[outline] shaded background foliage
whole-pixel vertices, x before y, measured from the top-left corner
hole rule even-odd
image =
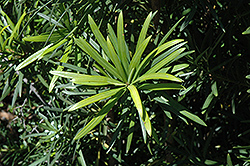
[[[65,165],[80,164],[84,165],[83,155],[87,165],[106,165],[121,162],[121,165],[154,165],[166,163],[181,165],[230,165],[229,152],[233,165],[249,165],[249,159],[249,101],[249,92],[249,81],[245,78],[249,73],[249,36],[241,34],[250,24],[250,6],[248,1],[205,1],[166,1],[162,0],[140,1],[131,0],[127,1],[54,1],[2,1],[1,9],[8,15],[15,25],[25,10],[27,14],[21,24],[17,35],[10,44],[3,44],[11,34],[8,29],[1,32],[1,58],[0,67],[1,110],[13,113],[4,116],[1,111],[1,138],[1,162],[6,165],[27,165],[35,162]],[[15,72],[13,66],[17,65],[33,53],[44,47],[47,43],[54,42],[65,37],[71,32],[76,37],[82,36],[84,32],[93,38],[86,20],[89,13],[99,25],[98,25],[104,34],[107,22],[115,26],[120,9],[124,12],[125,34],[131,50],[135,50],[136,43],[142,24],[150,11],[159,10],[152,22],[148,34],[153,34],[152,48],[162,38],[175,23],[185,15],[184,19],[170,37],[171,39],[183,38],[188,41],[189,50],[195,50],[195,52],[179,60],[175,64],[189,64],[188,68],[182,69],[181,74],[186,90],[178,92],[168,92],[169,96],[193,113],[206,121],[207,128],[191,122],[188,126],[180,118],[169,119],[163,111],[172,109],[156,100],[145,104],[150,108],[150,114],[156,114],[152,123],[158,133],[159,145],[154,140],[149,139],[152,152],[152,156],[143,141],[139,125],[135,126],[138,131],[134,136],[130,152],[126,155],[123,143],[127,136],[123,133],[128,132],[126,127],[122,128],[115,146],[123,148],[121,153],[112,151],[106,155],[106,148],[102,141],[107,139],[101,130],[108,122],[111,129],[110,136],[116,134],[113,130],[117,125],[122,115],[115,111],[120,108],[113,108],[115,116],[112,123],[106,120],[92,133],[77,142],[71,142],[76,133],[89,119],[94,113],[88,115],[87,111],[101,107],[103,103],[89,106],[80,111],[74,112],[62,112],[67,106],[82,99],[82,97],[60,92],[57,88],[49,94],[48,88],[52,75],[48,74],[51,69],[56,69],[59,61],[67,46],[60,47],[57,51],[45,56],[42,60],[34,62],[20,71],[22,74]],[[65,66],[66,70],[82,70],[88,73],[94,61],[81,52],[78,47],[73,44],[68,63],[79,67]],[[25,37],[39,35],[47,33],[44,41],[36,42],[25,41]],[[63,26],[57,26],[48,19],[50,17],[59,22]],[[6,27],[2,12],[0,28]],[[58,85],[65,86],[66,80],[59,78]],[[47,20],[43,17],[37,13],[48,15]],[[21,87],[17,82],[22,82],[21,92],[16,89]],[[57,38],[53,36],[56,32],[60,32]],[[174,102],[173,108],[181,106]],[[128,126],[129,122],[125,121],[123,126]],[[46,40],[51,35],[50,40]],[[20,92],[21,96],[17,97]]]

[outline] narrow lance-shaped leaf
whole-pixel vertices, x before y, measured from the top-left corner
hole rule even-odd
[[[107,43],[101,32],[99,31],[98,27],[90,15],[88,15],[88,21],[92,31],[94,33],[95,37],[103,50],[104,50],[105,53],[111,60],[109,50],[107,44]]]
[[[111,25],[109,23],[108,25],[108,34],[109,32],[108,36],[112,43],[112,44],[114,47],[117,53],[119,52],[118,45],[118,41],[114,31]]]
[[[207,126],[203,120],[202,120],[197,116],[189,112],[184,110],[185,111],[180,111],[180,113],[193,121],[201,125],[206,126]]]
[[[74,83],[80,84],[84,85],[84,83],[93,82],[101,83],[105,83],[106,85],[111,84],[119,86],[124,86],[125,84],[119,81],[108,77],[95,75],[88,75],[75,73],[71,72],[57,71],[51,71],[50,73],[54,75],[55,75],[67,78],[71,78]]]
[[[86,75],[82,75],[81,77],[75,78],[72,79],[72,82],[79,84],[85,85],[84,84],[84,82],[99,82],[103,83],[110,84],[118,86],[122,86],[127,85],[119,81],[108,77],[102,76]]]
[[[202,112],[203,115],[207,110],[207,109],[212,101],[214,97],[214,96],[213,92],[211,92],[206,99],[202,107],[202,110],[205,110],[203,111]]]
[[[129,70],[126,69],[128,69],[129,63],[130,60],[128,55],[127,54],[127,47],[125,41],[124,32],[123,15],[121,11],[118,17],[117,30],[118,49],[119,50],[118,55],[121,60],[123,66],[125,70],[125,72]],[[127,73],[126,73],[127,75],[129,74]]]
[[[250,27],[249,27],[243,32],[242,33],[243,35],[250,34]]]
[[[183,39],[175,39],[177,40],[173,40],[166,43],[158,47],[149,53],[143,60],[139,65],[138,69],[137,69],[133,79],[134,80],[138,77],[144,68],[146,66],[147,66],[151,59],[153,58],[168,48],[183,41]],[[157,53],[154,52],[158,51],[157,52]]]
[[[2,49],[3,50],[4,50],[3,43],[3,39],[2,34],[4,30],[8,27],[10,26],[8,25],[7,25],[1,29],[0,34],[0,42]]]
[[[10,45],[14,37],[16,38],[18,35],[19,30],[21,23],[26,15],[26,12],[24,12],[18,21],[16,25],[13,30],[9,39],[9,45]]]
[[[132,109],[132,113],[130,117],[131,117],[129,125],[129,131],[127,139],[126,149],[126,153],[128,153],[132,142],[133,135],[135,123],[135,119],[136,115],[134,111],[134,109]]]
[[[174,83],[159,83],[155,84],[149,83],[145,83],[147,84],[142,84],[142,85],[138,87],[138,89],[145,90],[178,90],[185,89],[182,85]]]
[[[65,28],[64,26],[54,19],[42,13],[38,13],[36,14],[48,21],[51,22],[56,25],[60,27]]]
[[[124,90],[120,89],[120,91],[115,95],[107,102],[99,113],[79,132],[77,134],[74,139],[74,140],[79,139],[86,135],[87,134],[97,125],[98,125],[107,114],[110,110],[116,103],[123,94],[124,92]]]
[[[117,88],[115,89],[108,90],[104,92],[103,92],[87,98],[73,105],[69,110],[70,111],[77,110],[75,109],[81,108],[88,105],[96,102],[110,97],[114,95],[123,89],[125,88]]]
[[[53,43],[40,50],[33,54],[17,66],[16,70],[15,68],[16,71],[21,69],[25,67],[31,63],[38,59],[39,60],[45,56],[43,55],[47,55],[46,54],[53,51],[67,41],[67,39],[65,39],[61,41],[60,42],[53,46],[52,46],[53,44]],[[52,47],[50,47],[51,45]]]
[[[164,73],[148,73],[150,74],[145,74],[140,77],[133,82],[133,84],[137,82],[140,82],[148,80],[162,79],[165,80],[178,82],[182,82],[182,80],[181,79],[170,74]]]
[[[98,52],[86,42],[87,41],[81,38],[78,39],[75,39],[76,44],[84,51],[90,56],[98,63],[108,71],[109,73],[118,78],[121,80],[122,80],[121,76],[117,73],[115,68],[113,66],[100,56]]]
[[[59,29],[61,30],[53,31],[54,32],[50,35],[51,32],[46,32],[41,34],[37,36],[31,36],[25,37],[21,40],[32,42],[46,42],[48,39],[49,37],[49,41],[58,41],[58,40],[63,38],[69,34],[68,30],[66,29]]]
[[[154,73],[156,72],[167,64],[174,59],[183,52],[186,48],[181,48],[177,50],[168,56],[164,59],[159,62],[154,66],[147,71],[146,73]]]
[[[177,50],[186,44],[188,42],[182,42],[180,43],[179,43],[174,46],[165,52],[158,56],[154,59],[151,65],[151,67],[153,66],[165,58],[171,54],[175,51]],[[159,50],[160,51],[159,48],[156,54],[158,54]],[[163,44],[162,46],[164,46]],[[161,49],[161,46],[160,47]]]
[[[140,46],[144,41],[146,37],[147,31],[150,24],[150,22],[152,19],[152,12],[150,12],[145,21],[142,27],[138,40],[136,48],[136,52],[138,48],[139,49]]]
[[[110,58],[115,66],[117,70],[117,71],[122,78],[125,83],[126,80],[126,75],[123,67],[119,58],[116,53],[110,40],[108,36],[107,38],[107,43],[110,54]]]
[[[151,38],[151,36],[150,36],[142,42],[136,50],[136,51],[130,63],[129,68],[129,73],[130,73],[132,69],[137,67],[141,60],[141,57],[147,46]]]
[[[36,60],[43,57],[45,51],[52,45],[54,44],[51,44],[47,46],[33,54],[26,59],[17,66],[15,70],[16,70],[16,71],[21,69],[25,67]]]
[[[152,132],[151,123],[149,119],[149,117],[146,110],[144,109],[143,108],[143,107],[139,93],[137,89],[134,85],[130,85],[126,88],[128,88],[130,92],[130,94],[133,100],[139,114],[139,115],[142,119],[144,123],[144,125],[148,134],[151,136]]]
[[[161,46],[168,38],[177,26],[185,17],[184,15],[175,25],[171,28],[163,38],[158,45],[159,46]]]
[[[11,29],[13,30],[15,26],[14,24],[5,12],[1,9],[0,10],[1,14],[6,17],[7,21],[7,24],[9,24]],[[6,26],[5,24],[4,26]]]
[[[60,62],[65,63],[68,61],[68,57],[69,53],[71,53],[72,50],[71,49],[73,40],[71,39],[69,43],[68,42],[68,46],[65,51],[64,54],[60,60]],[[49,87],[49,93],[50,93],[55,85],[55,83],[57,80],[59,76],[55,75],[54,75],[51,80]],[[62,71],[64,67],[62,66],[58,66],[57,69],[57,71]]]

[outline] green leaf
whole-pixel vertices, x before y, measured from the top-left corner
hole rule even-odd
[[[0,43],[3,51],[4,49],[4,47],[2,34],[5,29],[11,25],[7,25],[3,27],[0,32],[0,41],[2,43]]]
[[[248,75],[247,74],[246,79],[250,79],[250,75]]]
[[[127,85],[117,80],[107,77],[103,76],[91,75],[87,75],[75,73],[70,72],[58,71],[50,71],[51,74],[67,78],[71,78],[73,83],[85,85],[85,84],[90,85],[92,85],[88,83],[99,83],[99,85],[107,85],[112,84],[118,86],[122,86]]]
[[[118,57],[116,53],[110,40],[109,41],[109,37],[107,37],[107,43],[110,54],[110,58],[117,69],[117,71],[122,78],[124,82],[128,81],[126,79],[126,77],[127,79],[126,74],[123,67],[122,66],[121,62]]]
[[[118,79],[122,80],[121,76],[117,73],[115,68],[113,66],[100,56],[98,52],[86,42],[87,41],[81,38],[77,39],[75,39],[75,43],[84,51],[90,56],[98,63],[104,68],[111,74],[117,78],[120,78]]]
[[[140,82],[148,80],[154,80],[159,79],[178,82],[184,82],[181,79],[170,74],[164,73],[148,73],[150,74],[145,74],[138,78],[133,82],[133,84],[137,82]]]
[[[88,105],[98,101],[101,100],[108,98],[114,95],[120,91],[124,89],[125,88],[117,88],[115,89],[108,90],[104,92],[103,92],[87,98],[73,105],[69,110],[70,111],[77,110],[75,109],[81,108]]]
[[[143,90],[153,90],[151,91],[158,90],[178,90],[185,89],[182,85],[174,83],[158,83],[154,84],[150,83],[146,83],[141,85],[138,87],[138,89]]]
[[[59,71],[50,71],[51,74],[59,76],[66,78],[71,78],[71,79],[79,77],[83,75],[84,74],[75,73],[71,72]]]
[[[134,109],[132,109],[132,113],[130,117],[129,129],[128,134],[126,148],[126,153],[128,153],[131,146],[133,135],[135,123],[135,119],[136,115],[134,112]]]
[[[216,98],[218,95],[218,93],[216,81],[212,84],[211,88],[212,90],[212,92]]]
[[[152,12],[150,12],[145,21],[140,32],[140,34],[137,42],[136,51],[137,53],[137,51],[141,45],[144,41],[146,37],[147,31],[149,27],[151,21],[153,17],[152,14]]]
[[[60,60],[60,62],[65,63],[68,61],[68,57],[69,53],[71,53],[72,50],[71,49],[73,41],[72,38],[68,44],[68,47],[65,49],[64,54]],[[51,80],[49,87],[49,93],[50,93],[55,85],[56,82],[59,76],[55,75],[54,75]],[[56,71],[62,71],[64,67],[62,66],[58,66]]]
[[[26,15],[26,12],[24,12],[18,21],[14,28],[13,30],[12,28],[12,32],[11,35],[9,39],[9,47],[11,43],[14,37],[15,38],[18,36],[19,30],[21,23]]]
[[[130,73],[132,69],[137,67],[141,60],[141,57],[147,46],[152,36],[150,36],[142,42],[141,45],[138,45],[137,43],[138,48],[137,48],[135,53],[130,63],[129,68],[129,73]]]
[[[139,115],[143,121],[144,123],[144,125],[148,134],[151,136],[152,132],[151,123],[149,119],[149,117],[146,110],[143,107],[141,99],[139,93],[137,89],[134,85],[129,85],[127,88],[129,89],[131,96],[138,111]]]
[[[79,155],[78,159],[79,163],[83,166],[87,166],[85,161],[84,158],[82,151],[82,150],[79,151]]]
[[[85,75],[83,75],[77,78],[73,78],[72,81],[73,82],[77,84],[81,84],[83,85],[88,82],[94,82],[99,83],[104,85],[108,85],[112,84],[110,85],[122,86],[127,85],[119,81],[108,77],[102,76]]]
[[[42,33],[41,35],[35,36],[31,36],[23,38],[24,41],[35,42],[46,42],[49,37],[49,41],[58,41],[60,39],[64,38],[68,33],[67,29],[59,29],[61,30],[53,31],[54,32],[50,35],[51,32]]]
[[[185,16],[183,17],[171,28],[163,38],[158,45],[159,46],[161,46],[168,38],[175,29],[180,22],[185,18]]]
[[[155,127],[154,129],[152,125],[152,135],[158,145],[160,145],[160,143],[157,135]]]
[[[203,120],[202,120],[197,116],[189,112],[184,110],[185,111],[180,111],[180,113],[193,121],[201,125],[206,126],[207,126]]]
[[[38,13],[36,14],[48,21],[51,22],[56,25],[62,28],[66,28],[64,26],[57,21],[50,17],[42,13]]]
[[[127,46],[125,40],[124,34],[124,30],[123,15],[121,11],[118,17],[117,30],[118,52],[118,55],[121,60],[123,66],[125,70],[125,72],[128,72],[128,70],[130,58],[128,54]],[[126,73],[127,75],[129,74],[127,73]]]
[[[38,59],[41,59],[43,57],[44,53],[49,47],[53,45],[54,44],[49,44],[49,45],[38,51],[33,54],[26,59],[17,66],[15,70],[17,71],[25,67],[31,63]]]
[[[181,48],[177,50],[165,58],[159,62],[154,66],[147,71],[146,73],[154,73],[158,71],[160,69],[166,65],[171,61],[174,59],[183,52],[186,48]]]
[[[106,40],[105,39],[102,34],[99,30],[98,27],[90,15],[88,15],[88,21],[90,25],[91,29],[94,34],[94,35],[101,47],[109,58],[111,59],[110,56],[109,51]]]
[[[47,156],[44,157],[37,160],[28,166],[36,166],[43,162],[47,159]]]
[[[149,53],[143,60],[139,65],[139,66],[135,73],[133,80],[136,79],[141,72],[145,67],[145,65],[146,67],[152,58],[153,58],[168,48],[183,41],[183,39],[175,39],[177,40],[173,40],[168,42],[163,45],[158,47]],[[157,52],[157,53],[154,52],[158,51]]]
[[[87,134],[97,125],[98,125],[107,114],[110,110],[116,103],[121,96],[123,95],[124,91],[125,90],[120,89],[120,91],[108,101],[97,115],[85,126],[84,127],[84,128],[79,131],[75,137],[74,140],[80,139],[81,138]]]
[[[243,35],[250,34],[250,27],[249,27],[243,32],[242,33]]]
[[[67,42],[67,39],[64,39],[62,40],[53,46],[44,51],[43,55],[45,55],[53,51],[62,45],[66,42]]]
[[[208,108],[214,97],[213,92],[211,92],[206,99],[202,107],[202,110],[205,110],[201,113],[204,114],[205,113],[207,108]]]
[[[5,12],[0,8],[0,11],[3,16],[6,17],[7,21],[7,23],[11,26],[9,27],[13,30],[15,26],[14,24]]]
[[[227,155],[227,166],[233,166],[233,165],[229,152]]]
[[[117,53],[119,52],[118,47],[118,41],[114,31],[111,25],[109,23],[108,26],[108,31],[109,35],[108,33],[108,38],[111,40],[112,44],[114,47]]]
[[[109,152],[111,149],[114,150],[114,149],[112,149],[114,145],[118,137],[118,141],[121,133],[122,128],[123,129],[124,120],[125,119],[121,118],[116,127],[114,130],[115,131],[112,135],[112,138],[109,144],[109,145],[108,149],[106,153],[110,153]]]
[[[182,42],[175,45],[175,46],[165,52],[158,56],[156,56],[158,57],[154,59],[151,65],[152,66],[156,65],[156,64],[168,56],[175,51],[180,48],[188,42]],[[160,54],[158,53],[161,52],[165,50],[167,50],[165,49],[170,47],[164,47],[163,46],[166,44],[163,44],[158,50],[156,54]],[[173,45],[176,41],[177,42],[176,40],[173,44],[171,41],[171,43],[165,43],[169,45],[166,46],[170,46],[170,44]],[[163,47],[164,48],[160,48],[162,47]]]

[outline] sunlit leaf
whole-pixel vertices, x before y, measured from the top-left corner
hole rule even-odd
[[[70,111],[77,110],[75,109],[81,108],[88,105],[101,100],[108,98],[115,95],[117,93],[123,89],[125,88],[117,88],[115,89],[108,90],[104,92],[103,92],[87,98],[73,105],[69,110]]]
[[[180,111],[180,113],[193,121],[201,125],[206,126],[207,126],[203,120],[202,120],[197,116],[189,112],[184,110],[185,111]]]
[[[132,69],[137,67],[141,60],[141,57],[147,46],[152,36],[150,36],[142,42],[141,45],[137,46],[139,47],[137,48],[135,53],[130,63],[129,68],[129,73],[130,73]]]
[[[38,51],[30,56],[18,65],[15,70],[17,71],[25,67],[36,60],[42,58],[44,54],[44,53],[49,47],[53,45],[54,44],[49,44],[49,45]]]
[[[151,21],[153,17],[152,16],[152,12],[150,12],[147,17],[144,23],[140,32],[140,34],[137,42],[136,51],[137,53],[137,51],[141,45],[144,41],[146,37],[147,32],[150,24],[150,20]]]
[[[115,66],[113,66],[100,56],[98,52],[92,47],[87,43],[87,41],[81,38],[77,39],[75,39],[76,44],[84,51],[96,61],[110,73],[114,76],[120,79],[121,80],[122,80],[121,76],[117,73],[115,68],[113,67]]]
[[[144,125],[148,134],[151,136],[152,132],[151,123],[149,119],[149,117],[146,110],[143,107],[141,99],[139,93],[137,89],[134,85],[129,85],[127,88],[129,89],[130,93],[131,96],[138,111],[138,112],[144,123]]]
[[[210,93],[206,99],[202,107],[202,110],[204,110],[202,113],[203,114],[206,112],[206,110],[209,106],[212,101],[214,97],[213,92]],[[204,109],[205,109],[205,110]]]
[[[145,74],[140,77],[133,82],[134,83],[136,82],[140,82],[148,80],[155,80],[160,79],[165,80],[178,82],[182,82],[182,79],[181,79],[170,74],[164,73],[148,73],[150,74]]]
[[[216,98],[218,95],[218,93],[216,81],[212,84],[211,88],[212,90],[212,92]]]
[[[167,64],[174,59],[179,55],[185,50],[185,48],[181,48],[177,50],[162,60],[156,64],[145,73],[154,73],[156,72]]]
[[[250,27],[249,27],[243,32],[242,33],[243,35],[250,34]]]
[[[118,52],[118,55],[121,60],[123,66],[125,70],[125,72],[128,72],[128,70],[130,58],[128,54],[127,46],[125,41],[124,32],[123,14],[123,13],[121,11],[118,17],[117,30]],[[127,75],[129,74],[127,73],[126,73]]]
[[[107,114],[110,110],[116,103],[121,96],[122,96],[124,91],[120,89],[121,91],[114,96],[105,104],[100,112],[85,126],[84,127],[84,128],[79,131],[75,137],[74,140],[79,139],[86,135],[87,134],[97,125],[98,125]]]

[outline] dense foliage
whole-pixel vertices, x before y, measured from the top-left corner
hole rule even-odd
[[[61,0],[55,1],[18,1],[7,0],[1,1],[0,12],[0,126],[0,165],[140,165],[250,165],[250,137],[248,124],[250,123],[249,104],[250,74],[249,70],[250,16],[250,4],[246,1],[230,1],[206,0],[194,1],[184,0],[180,1],[148,0],[65,1]]]

